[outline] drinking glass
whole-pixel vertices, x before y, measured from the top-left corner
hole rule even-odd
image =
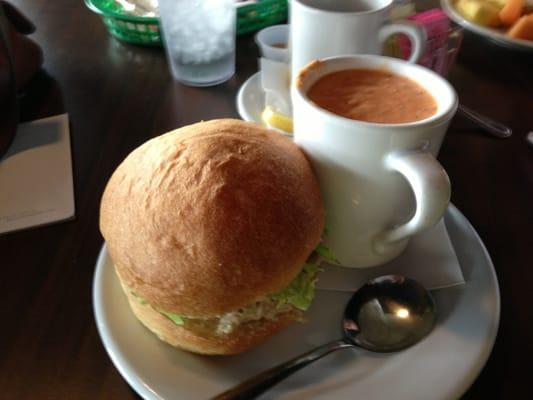
[[[159,0],[159,7],[163,38],[170,70],[174,79],[191,86],[210,86],[219,84],[231,78],[235,71],[236,10],[234,0]]]

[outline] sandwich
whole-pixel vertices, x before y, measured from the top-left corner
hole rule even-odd
[[[317,181],[304,154],[290,139],[255,124],[231,119],[220,119],[189,125],[149,140],[129,154],[113,173],[103,193],[100,210],[100,228],[119,279],[134,315],[160,339],[176,347],[201,354],[235,354],[255,346],[293,322],[301,320],[313,297],[318,266],[312,259],[320,243],[325,221],[325,213]]]

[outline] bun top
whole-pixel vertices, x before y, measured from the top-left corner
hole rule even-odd
[[[221,119],[189,125],[150,140],[131,152],[112,175],[102,197],[100,213],[100,229],[107,243],[108,250],[123,284],[156,308],[188,317],[207,318],[235,310],[288,285],[298,273],[309,255],[319,242],[324,226],[325,215],[317,181],[305,156],[290,139],[254,124],[232,119]]]

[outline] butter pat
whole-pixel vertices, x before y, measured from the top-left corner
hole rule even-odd
[[[456,7],[463,17],[472,22],[485,26],[495,27],[500,25],[500,20],[498,15],[501,8],[491,2],[475,0],[460,0],[456,3]]]
[[[293,123],[292,118],[275,111],[271,107],[267,105],[261,115],[262,119],[267,126],[282,130],[287,133],[293,133]]]

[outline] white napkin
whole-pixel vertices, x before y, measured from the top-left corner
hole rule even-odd
[[[0,233],[7,232],[67,219],[74,217],[74,200],[69,127],[67,114],[43,119],[19,125],[14,141],[8,151],[0,161]]]
[[[260,58],[259,62],[261,74],[261,83],[263,90],[265,93],[265,105],[282,114],[288,116],[292,116],[292,106],[290,98],[290,69],[288,64],[264,58]]]
[[[317,288],[323,290],[332,290],[354,292],[368,280],[378,276],[390,274],[400,274],[416,280],[428,289],[440,289],[465,283],[461,268],[450,240],[443,220],[442,220],[432,228],[412,238],[404,252],[397,258],[382,266],[366,268],[351,268],[335,266],[328,264],[323,264],[324,271],[318,276]]]

